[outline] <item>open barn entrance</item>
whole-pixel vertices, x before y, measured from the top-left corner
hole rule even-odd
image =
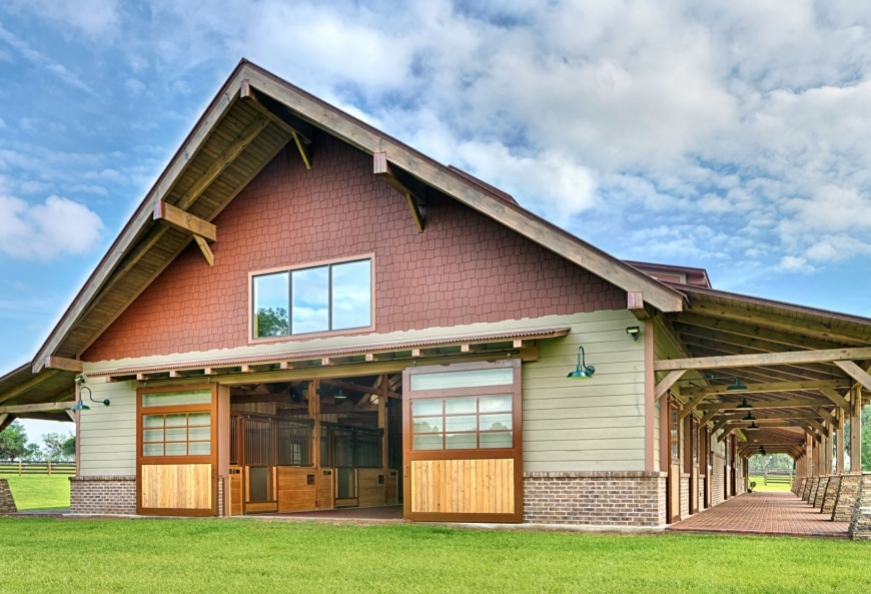
[[[231,387],[229,511],[231,515],[305,512],[346,508],[371,508],[401,504],[402,497],[402,373],[381,375],[252,384]]]

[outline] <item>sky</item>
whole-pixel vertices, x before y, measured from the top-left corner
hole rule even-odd
[[[792,0],[682,1],[431,0],[401,3],[381,1],[97,0],[4,0],[0,5],[0,321],[0,374],[29,361],[234,66],[243,56],[445,163],[461,167],[512,194],[522,205],[618,257],[706,268],[717,288],[871,317],[871,279],[865,272],[871,248],[871,8],[860,2]],[[70,426],[28,422],[31,437]]]

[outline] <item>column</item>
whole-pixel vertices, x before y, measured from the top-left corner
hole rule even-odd
[[[862,464],[861,453],[861,412],[862,408],[861,403],[861,386],[856,385],[851,392],[851,415],[850,419],[851,431],[851,458],[850,473],[861,473]]]

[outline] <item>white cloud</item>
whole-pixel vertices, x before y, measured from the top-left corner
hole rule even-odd
[[[121,17],[117,0],[77,0],[73,2],[66,0],[7,0],[7,9],[22,11],[26,10],[67,29],[71,27],[91,36],[100,36],[110,33],[115,32],[121,21]]]
[[[101,218],[85,205],[57,196],[48,197],[44,203],[32,205],[21,199],[11,196],[0,194],[0,211],[7,214],[0,219],[0,251],[11,257],[26,260],[49,260],[63,254],[70,255],[84,254],[93,249],[101,238],[104,228]]]

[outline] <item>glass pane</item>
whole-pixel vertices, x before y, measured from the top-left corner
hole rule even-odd
[[[451,432],[476,431],[477,427],[477,418],[474,416],[459,416],[455,417],[445,417],[445,432]]]
[[[416,418],[413,423],[413,433],[433,433],[442,431],[443,417],[429,417],[427,418]]]
[[[512,432],[495,432],[493,433],[480,433],[480,448],[511,448],[512,444],[513,436]]]
[[[494,397],[481,397],[479,400],[480,413],[499,412],[512,412],[512,396],[496,396]]]
[[[165,444],[165,452],[166,456],[185,456],[187,453],[187,445],[184,441],[180,443],[169,443]]]
[[[480,430],[485,431],[508,430],[513,429],[512,422],[512,415],[508,414],[499,414],[497,415],[482,415],[479,417],[480,421]]]
[[[473,414],[477,412],[476,404],[477,400],[476,398],[452,398],[445,401],[446,414]]]
[[[254,320],[253,337],[258,338],[262,337],[285,336],[289,334],[288,306],[289,302],[289,285],[287,272],[253,277],[254,307]]]
[[[207,426],[211,425],[211,413],[193,413],[188,415],[188,426]]]
[[[299,270],[292,273],[292,333],[296,334],[329,331],[329,308],[328,304],[329,296],[328,276],[329,266]]]
[[[205,390],[203,391],[169,392],[142,395],[142,406],[146,407],[204,404],[211,404],[211,390]]]
[[[456,388],[490,386],[499,385],[511,385],[513,381],[513,368],[497,368],[466,371],[447,372],[413,375],[411,377],[411,390],[451,389]]]
[[[210,450],[211,443],[207,441],[203,442],[193,442],[189,443],[189,454],[193,456],[196,455],[210,455],[211,451]]]
[[[163,444],[143,444],[143,456],[163,456]]]
[[[188,439],[193,441],[206,440],[211,440],[211,427],[193,427],[188,430],[189,434]]]
[[[371,325],[371,262],[367,260],[331,265],[332,283],[332,330],[352,328],[367,327]]]
[[[166,427],[185,427],[187,424],[187,414],[171,414],[166,416]]]
[[[143,417],[143,426],[147,428],[156,427],[163,428],[163,415],[147,415]]]
[[[165,441],[170,442],[182,442],[187,441],[187,429],[182,428],[180,429],[167,429]]]
[[[412,410],[413,416],[421,416],[438,415],[442,414],[442,410],[443,400],[437,399],[439,400],[418,400],[412,402]]]
[[[446,434],[446,449],[476,449],[477,445],[476,441],[477,437],[477,433],[461,433],[457,434]]]
[[[442,439],[444,435],[440,434],[433,435],[415,435],[413,438],[413,449],[418,450],[439,450],[443,449]]]
[[[143,442],[162,442],[164,433],[163,434],[163,430],[144,430],[143,433]]]

